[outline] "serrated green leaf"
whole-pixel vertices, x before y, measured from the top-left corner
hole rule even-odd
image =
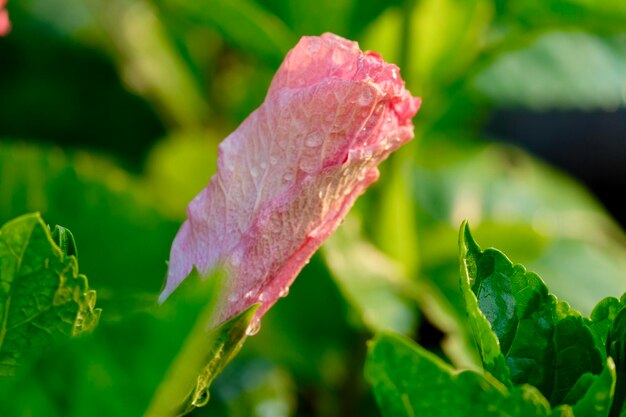
[[[97,331],[59,347],[49,349],[37,359],[28,361],[10,382],[0,380],[0,415],[44,415],[48,417],[78,417],[96,414],[103,417],[148,415],[174,417],[184,412],[193,391],[206,400],[209,395],[204,391],[240,347],[252,310],[247,310],[232,320],[212,330],[210,318],[215,305],[214,301],[219,295],[219,280],[214,276],[202,280],[194,274],[187,278],[163,305],[139,312],[132,312],[119,321],[108,320],[100,323]]]
[[[384,334],[377,336],[370,346],[365,370],[366,378],[372,386],[378,403],[385,417],[404,417],[427,416],[431,417],[486,416],[532,417],[550,415],[550,407],[546,399],[533,387],[526,385],[514,388],[510,391],[487,374],[483,375],[472,371],[457,372],[432,353],[420,347],[410,340],[400,336]]]
[[[619,300],[614,297],[608,297],[600,301],[593,310],[587,323],[597,337],[597,343],[602,349],[604,352],[604,348],[607,344],[608,335],[612,325],[617,315],[622,309],[626,307],[626,293]]]
[[[514,265],[504,254],[494,249],[481,250],[473,239],[466,223],[461,226],[461,245],[462,267],[467,275],[467,279],[478,300],[478,306],[488,320],[500,343],[501,350],[511,371],[511,379],[514,385],[528,383],[538,388],[555,405],[561,404],[577,381],[587,373],[599,374],[603,368],[603,357],[596,344],[594,336],[578,312],[571,309],[567,303],[560,302],[549,291],[539,276],[526,270],[522,265]]]
[[[56,234],[58,242],[66,242],[62,249],[57,246],[49,229],[38,214],[29,214],[17,218],[5,224],[0,230],[0,377],[14,375],[23,358],[42,352],[52,343],[93,329],[97,323],[100,311],[95,308],[95,292],[88,289],[86,276],[79,274],[73,239],[67,230],[60,228]]]
[[[463,295],[472,335],[483,364],[485,370],[489,372],[507,386],[512,386],[510,371],[500,347],[499,336],[498,327],[500,323],[489,319],[479,305],[480,301],[471,289],[476,283],[480,265],[475,255],[480,250],[470,234],[468,225],[465,221],[461,227],[459,239],[461,274],[460,285]],[[509,316],[513,314],[507,308],[512,302],[505,298],[493,298],[492,301],[502,306],[502,310]],[[498,295],[493,291],[492,296]]]

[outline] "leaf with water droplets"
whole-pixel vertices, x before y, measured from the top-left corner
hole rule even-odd
[[[513,417],[546,417],[550,415],[550,405],[537,389],[527,384],[508,389],[488,374],[482,374],[471,371],[456,371],[438,357],[407,338],[389,334],[383,334],[377,336],[370,345],[365,368],[365,376],[372,387],[383,416],[388,417],[412,417],[419,416],[438,417],[485,416],[496,417],[506,416]]]
[[[0,377],[13,375],[23,359],[43,351],[53,342],[91,330],[97,323],[100,311],[94,308],[96,296],[94,290],[89,290],[86,277],[79,274],[74,239],[66,228],[57,228],[53,234],[38,214],[29,214],[17,218],[5,224],[0,230]]]
[[[421,103],[406,90],[395,65],[385,63],[378,54],[360,51],[357,44],[331,34],[318,37],[304,37],[287,56],[274,78],[264,103],[219,145],[218,171],[206,188],[190,203],[187,211],[188,219],[181,228],[172,246],[166,285],[161,297],[162,302],[195,267],[203,275],[222,265],[229,269],[228,293],[236,297],[224,297],[215,321],[221,322],[258,302],[263,303],[256,313],[258,319],[284,294],[306,262],[323,242],[338,226],[359,195],[379,177],[377,166],[395,150],[413,137],[412,119]]]

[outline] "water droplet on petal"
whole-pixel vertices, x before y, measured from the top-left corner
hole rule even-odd
[[[278,161],[278,157],[275,155],[271,155],[269,159],[271,165],[276,165]]]
[[[358,104],[363,106],[367,106],[371,104],[373,100],[373,95],[370,89],[365,89],[362,94],[359,98],[358,100]]]
[[[321,46],[320,41],[316,40],[312,40],[309,44],[308,43],[307,50],[309,54],[314,54],[318,52],[320,50]]]
[[[262,169],[266,169],[268,165],[267,166],[267,162],[263,161],[260,164],[260,168]]]
[[[318,194],[318,198],[322,199],[324,195],[324,192],[321,190],[319,190],[317,196]]]
[[[251,167],[250,169],[250,173],[253,178],[256,178],[258,175],[258,169],[255,167]]]
[[[265,292],[263,292],[259,295],[258,300],[261,302],[263,302],[267,300],[267,296]]]
[[[289,293],[289,287],[286,287],[282,289],[279,294],[279,297],[282,298],[286,297]]]
[[[261,325],[260,324],[260,320],[256,319],[255,321],[251,322],[246,331],[246,335],[249,336],[253,336],[257,334],[260,330]]]
[[[236,267],[240,265],[242,260],[243,255],[242,255],[241,251],[235,251],[232,255],[230,261],[232,265]]]
[[[310,147],[316,147],[322,144],[324,139],[324,137],[322,133],[318,132],[314,132],[307,136],[305,140],[305,146]]]
[[[254,293],[253,291],[249,291],[245,293],[244,298],[248,299],[253,297]]]
[[[284,182],[290,182],[292,181],[294,177],[293,174],[288,172],[284,174],[283,179]]]
[[[228,297],[228,301],[232,303],[236,302],[238,298],[236,294],[230,294]]]
[[[316,172],[318,168],[319,162],[318,158],[312,157],[305,157],[301,159],[299,166],[301,170],[309,174],[312,174]]]

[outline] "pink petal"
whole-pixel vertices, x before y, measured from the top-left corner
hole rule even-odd
[[[8,12],[5,8],[7,1],[8,0],[0,0],[0,36],[3,36],[9,33],[11,27]]]
[[[224,321],[258,301],[263,304],[256,315],[258,319],[286,292],[298,273],[321,244],[337,227],[358,196],[379,177],[377,165],[413,136],[412,120],[421,102],[407,91],[395,65],[385,63],[378,54],[360,51],[358,44],[332,34],[325,34],[320,37],[304,37],[288,55],[275,75],[264,103],[219,145],[218,171],[206,188],[189,204],[187,211],[188,220],[183,224],[172,246],[166,286],[160,298],[162,302],[195,267],[204,275],[220,264],[230,271],[228,295],[219,308],[218,321]]]

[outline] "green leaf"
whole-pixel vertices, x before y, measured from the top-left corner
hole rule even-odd
[[[255,306],[211,331],[211,314],[215,306],[214,300],[219,296],[220,280],[215,276],[202,280],[195,274],[187,278],[164,304],[149,310],[129,313],[123,320],[101,322],[96,332],[74,340],[61,347],[47,350],[40,358],[27,362],[10,383],[0,380],[0,415],[38,415],[72,417],[91,415],[96,411],[98,416],[144,415],[173,417],[208,400],[207,388],[241,346]]]
[[[624,290],[624,271],[626,267],[626,249],[623,231],[588,191],[570,178],[538,161],[519,149],[501,145],[459,145],[464,136],[438,135],[429,137],[428,145],[419,150],[419,167],[407,178],[415,182],[413,188],[418,207],[420,239],[429,244],[419,246],[422,272],[451,299],[458,297],[458,249],[455,239],[450,238],[464,218],[470,220],[475,237],[500,249],[509,256],[540,275],[553,293],[586,316],[590,314],[598,300],[609,295],[623,294]]]
[[[24,358],[44,351],[54,342],[92,330],[97,324],[100,312],[95,306],[95,291],[89,290],[86,277],[79,274],[74,241],[67,229],[57,227],[54,240],[49,229],[38,214],[29,214],[17,218],[5,224],[0,230],[0,376],[13,376]],[[57,246],[55,240],[62,243],[61,247]]]
[[[501,351],[499,339],[501,331],[498,333],[500,323],[489,319],[489,311],[484,311],[479,305],[480,301],[470,287],[475,286],[481,265],[474,255],[480,250],[470,234],[468,225],[465,221],[462,225],[459,239],[461,274],[460,284],[469,320],[470,329],[485,370],[489,372],[505,385],[510,386],[512,382],[509,368]],[[507,307],[512,303],[508,298],[494,298],[492,301],[501,305],[503,314],[501,317],[505,319],[513,313]],[[497,296],[495,291],[490,295]]]
[[[157,294],[166,271],[166,264],[172,240],[180,224],[163,214],[161,210],[148,193],[148,189],[135,177],[122,170],[107,160],[85,152],[64,152],[56,148],[40,147],[20,143],[0,142],[0,175],[2,179],[0,190],[0,223],[27,212],[40,211],[48,223],[71,226],[72,233],[80,243],[80,267],[89,277],[90,286],[98,290],[98,301],[107,313],[106,318],[113,318],[121,313],[117,306],[128,304],[128,300],[139,301],[138,293],[145,304],[145,293]],[[69,239],[59,238],[67,243],[66,250],[70,248]]]
[[[621,417],[626,414],[626,308],[622,308],[615,318],[610,329],[607,340],[607,354],[615,360],[616,374],[616,378],[615,395],[610,415],[612,417]]]
[[[326,241],[322,249],[323,256],[335,281],[347,300],[352,304],[366,326],[373,331],[391,330],[403,334],[409,334],[414,331],[416,324],[416,312],[407,298],[402,296],[402,291],[409,283],[404,270],[375,247],[362,239],[360,235],[360,223],[353,214],[347,218],[345,223]]]
[[[213,0],[209,2],[201,2],[190,0],[158,0],[165,12],[180,14],[198,23],[214,27],[219,30],[228,41],[241,49],[265,58],[276,64],[280,63],[287,51],[295,45],[297,38],[279,18],[267,12],[254,1],[246,0]]]
[[[179,352],[171,364],[164,378],[160,384],[150,405],[145,415],[149,417],[167,417],[190,413],[193,409],[206,405],[210,399],[209,388],[215,379],[240,350],[246,338],[248,329],[259,305],[254,305],[211,330],[207,331],[217,300],[214,296],[200,314]],[[211,276],[209,280],[218,281],[218,276]],[[214,295],[219,291],[213,290]]]
[[[498,13],[502,22],[513,21],[525,29],[532,28],[539,28],[544,30],[548,28],[562,27],[591,30],[602,32],[612,31],[617,32],[623,32],[626,27],[626,4],[620,0],[607,0],[599,2],[592,0],[515,0],[504,2],[499,2]]]
[[[475,416],[520,416],[529,417],[550,415],[550,407],[546,399],[533,387],[526,385],[513,388],[510,392],[501,384],[487,374],[483,375],[472,371],[457,372],[436,356],[406,338],[389,334],[378,335],[371,343],[365,369],[366,378],[372,386],[379,406],[385,417],[408,417],[423,416],[436,417]]]
[[[527,107],[537,110],[553,108],[566,109],[617,109],[625,103],[622,93],[623,86],[626,81],[626,40],[623,36],[605,37],[582,32],[549,32],[534,39],[524,48],[500,53],[472,79],[473,86],[497,105],[503,107]],[[582,54],[588,59],[579,60]]]
[[[607,343],[608,335],[612,325],[618,313],[626,307],[626,294],[624,294],[619,301],[616,297],[608,297],[600,301],[591,313],[590,317],[587,321],[588,326],[592,329],[597,338],[597,343],[603,350]]]
[[[494,249],[481,250],[473,239],[466,223],[461,226],[461,250],[462,266],[473,291],[476,295],[479,307],[491,325],[500,343],[501,350],[511,371],[511,379],[514,385],[528,383],[538,388],[555,405],[561,404],[567,394],[581,377],[588,372],[599,374],[603,368],[603,357],[596,344],[594,336],[578,312],[571,310],[567,303],[558,301],[549,291],[539,276],[526,270],[522,265],[514,265],[504,254]]]
[[[613,401],[613,397],[615,390],[616,376],[615,365],[612,359],[608,358],[605,368],[600,375],[594,375],[586,374],[578,380],[579,382],[588,379],[588,382],[583,385],[589,385],[581,388],[581,398],[574,401],[568,398],[577,388],[578,384],[574,386],[566,398],[570,404],[574,404],[573,409],[575,417],[607,417],[611,409],[611,405]]]

